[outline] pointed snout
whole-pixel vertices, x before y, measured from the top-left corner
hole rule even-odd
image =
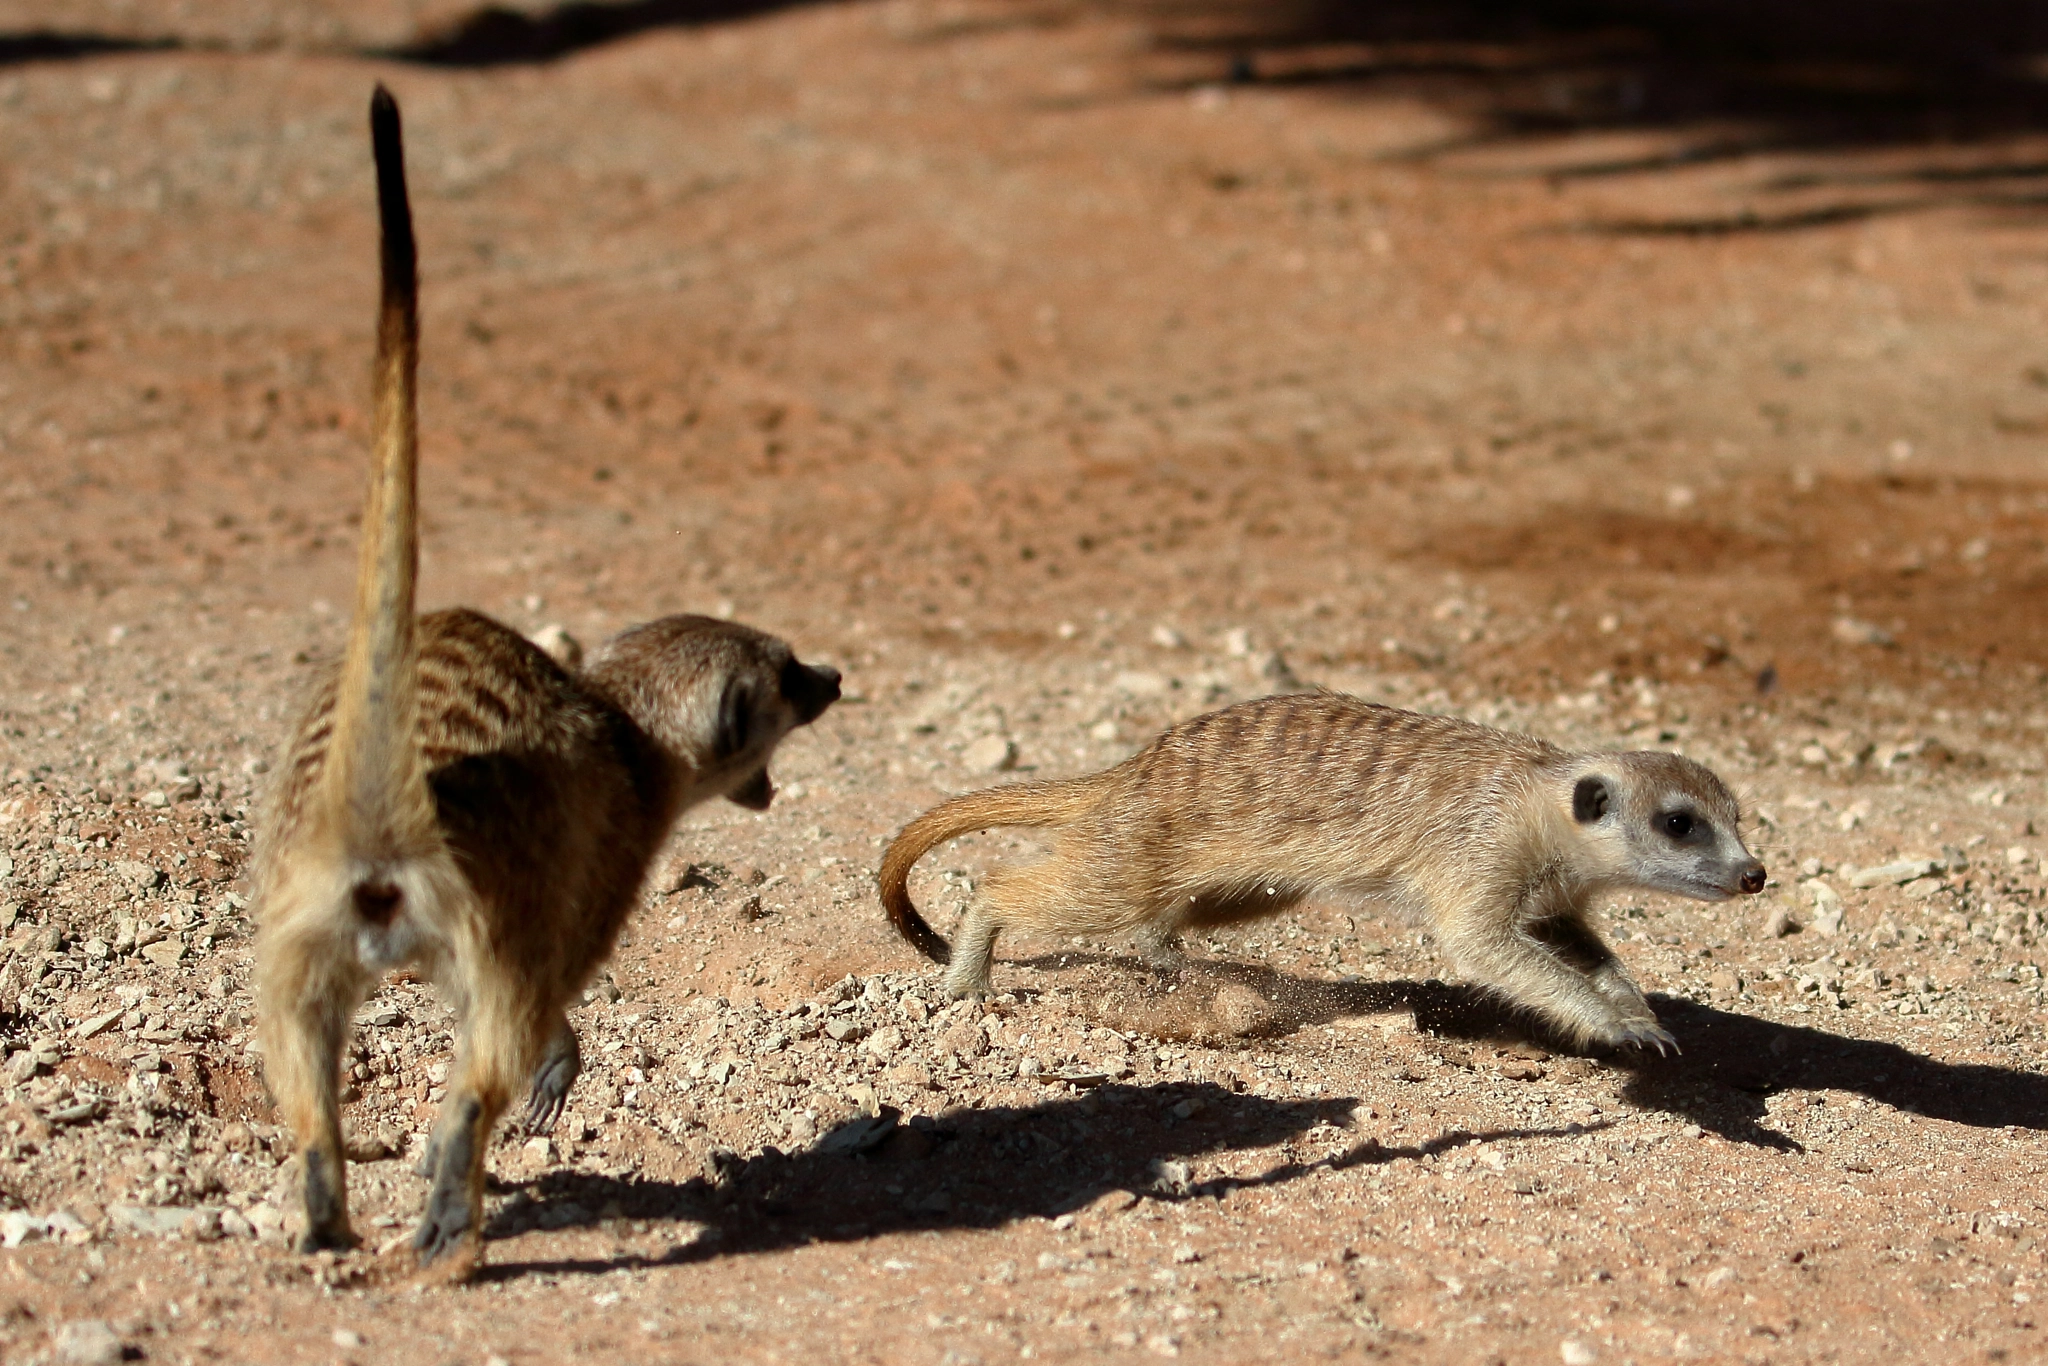
[[[1737,880],[1740,891],[1747,895],[1758,894],[1764,890],[1767,880],[1767,873],[1763,863],[1753,859],[1741,868]]]
[[[841,696],[841,675],[838,670],[826,665],[803,665],[792,659],[784,670],[783,691],[798,715],[800,723],[807,724],[814,720]]]

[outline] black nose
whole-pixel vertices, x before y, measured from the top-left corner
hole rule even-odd
[[[785,695],[796,709],[802,722],[809,723],[841,696],[839,671],[828,666],[799,665],[793,659],[784,671],[783,686]]]
[[[1754,862],[1742,872],[1739,881],[1740,890],[1745,894],[1756,894],[1761,892],[1766,885],[1767,875],[1765,868],[1760,862]]]

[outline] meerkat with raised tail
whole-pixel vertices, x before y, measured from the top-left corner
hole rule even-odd
[[[451,999],[461,1019],[457,1058],[426,1161],[431,1193],[414,1243],[423,1265],[458,1252],[457,1273],[474,1265],[481,1244],[484,1153],[493,1126],[519,1087],[529,1087],[528,1121],[544,1127],[559,1114],[580,1060],[564,1010],[611,951],[652,859],[685,808],[721,796],[758,811],[773,799],[767,767],[779,742],[839,697],[838,672],[801,663],[781,640],[740,625],[683,615],[626,630],[573,673],[510,628],[465,609],[415,616],[417,284],[398,107],[379,85],[370,116],[380,212],[382,285],[376,361],[374,450],[352,623],[340,667],[319,685],[280,765],[257,852],[258,1002],[266,1081],[303,1154],[304,1251],[351,1246],[338,1088],[339,1061],[354,1011],[387,969],[413,964]]]
[[[1009,785],[952,798],[911,822],[888,848],[878,876],[881,901],[900,933],[929,958],[950,965],[945,985],[956,998],[986,993],[995,936],[1010,927],[1058,935],[1131,934],[1154,960],[1173,961],[1180,931],[1273,915],[1311,896],[1381,897],[1425,920],[1456,967],[1513,1005],[1531,1011],[1579,1045],[1674,1047],[1675,1042],[1589,920],[1595,900],[1634,887],[1709,901],[1762,891],[1767,873],[1740,838],[1738,801],[1709,769],[1684,757],[1656,752],[1579,753],[1456,718],[1417,714],[1327,692],[1264,697],[1180,722],[1128,760],[1090,777]],[[1056,832],[1042,861],[991,875],[950,947],[921,917],[908,892],[909,871],[929,849],[966,833],[998,826],[1047,826]]]

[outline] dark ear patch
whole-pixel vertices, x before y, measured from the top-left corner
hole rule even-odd
[[[1573,816],[1580,823],[1593,823],[1604,817],[1609,808],[1610,794],[1607,780],[1597,776],[1588,776],[1578,780],[1573,793]]]
[[[752,723],[753,701],[751,690],[743,681],[730,681],[721,697],[714,741],[714,753],[721,759],[732,758],[744,752],[748,743]]]

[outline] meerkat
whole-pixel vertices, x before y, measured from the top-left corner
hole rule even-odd
[[[1384,898],[1424,920],[1459,970],[1555,1027],[1578,1046],[1676,1046],[1589,918],[1596,898],[1624,888],[1654,889],[1709,902],[1762,891],[1767,873],[1740,838],[1738,802],[1706,766],[1658,752],[1579,753],[1456,718],[1418,714],[1324,692],[1265,697],[1180,722],[1128,760],[1089,777],[1009,785],[951,798],[910,823],[888,848],[878,876],[881,901],[900,934],[932,960],[950,964],[946,986],[956,998],[986,993],[995,936],[1010,927],[1060,934],[1132,934],[1150,959],[1174,963],[1180,931],[1270,916],[1314,895]],[[961,834],[997,826],[1047,826],[1057,831],[1041,862],[995,873],[968,911],[953,947],[931,929],[908,896],[909,871],[928,850]]]
[[[838,699],[838,672],[800,662],[784,642],[743,625],[674,615],[623,632],[573,673],[509,627],[461,608],[415,617],[417,281],[398,107],[380,84],[370,108],[382,240],[373,455],[353,618],[340,666],[318,685],[280,766],[257,853],[258,1001],[266,1080],[303,1153],[304,1251],[351,1246],[338,1088],[339,1059],[354,1011],[385,971],[409,964],[449,996],[461,1019],[456,1061],[426,1162],[431,1189],[414,1244],[423,1265],[460,1252],[473,1267],[481,1247],[484,1145],[517,1087],[528,1086],[527,1121],[543,1128],[557,1117],[581,1064],[564,1008],[609,954],[654,856],[684,809],[717,796],[760,811],[775,794],[766,768],[780,740]]]

